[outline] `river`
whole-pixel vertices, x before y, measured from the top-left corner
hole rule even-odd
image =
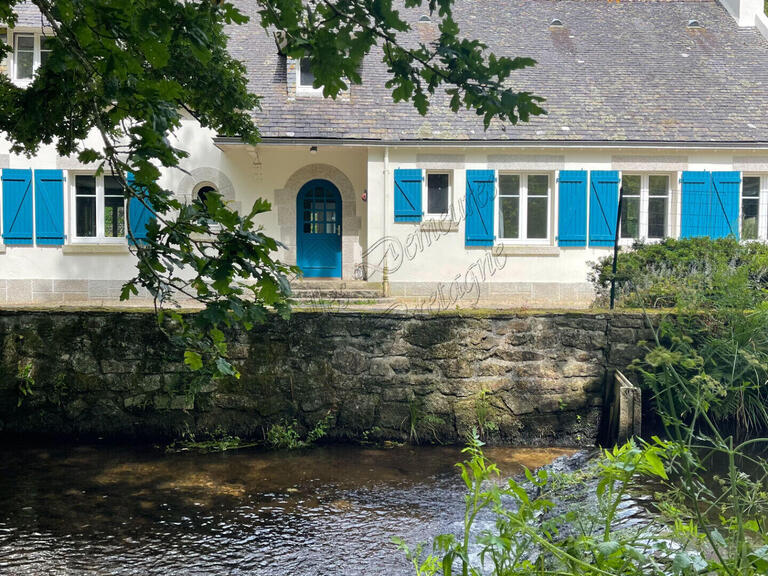
[[[288,453],[247,450],[212,454],[186,453],[169,454],[151,447],[79,446],[44,448],[0,447],[0,575],[112,575],[405,576],[412,573],[403,557],[388,540],[397,534],[409,542],[428,541],[436,534],[461,530],[463,486],[454,464],[462,458],[457,447],[404,447],[384,449],[343,446],[324,446]],[[519,474],[523,467],[539,467],[570,450],[489,448],[486,453],[498,463],[504,475]]]

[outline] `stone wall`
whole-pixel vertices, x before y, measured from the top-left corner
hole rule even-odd
[[[488,313],[424,315],[367,312],[323,313],[297,312],[287,321],[276,318],[248,333],[233,334],[231,350],[243,377],[213,385],[192,399],[179,392],[189,377],[180,354],[157,327],[154,314],[140,312],[7,310],[0,313],[0,429],[4,434],[65,438],[98,436],[120,439],[167,440],[191,432],[261,438],[272,423],[295,419],[304,431],[330,413],[332,439],[406,439],[413,429],[421,440],[460,441],[463,435],[482,420],[490,439],[522,445],[545,444],[578,445],[596,440],[607,374],[616,367],[622,368],[638,354],[637,341],[645,337],[641,316],[582,313]],[[32,395],[19,392],[27,383]]]

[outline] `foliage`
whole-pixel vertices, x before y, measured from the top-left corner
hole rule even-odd
[[[268,447],[277,450],[291,450],[308,447],[316,442],[326,436],[333,420],[333,417],[329,411],[324,418],[317,422],[313,428],[308,432],[306,438],[302,438],[298,430],[298,423],[296,420],[288,421],[282,421],[271,426],[267,432],[266,441]]]
[[[423,404],[423,400],[415,397],[408,402],[409,412],[407,418],[409,423],[408,442],[418,444],[426,437],[431,437],[430,442],[440,444],[439,434],[439,428],[446,422],[440,417],[426,411]],[[404,424],[406,419],[400,425]]]
[[[215,432],[209,435],[206,439],[198,440],[195,434],[187,430],[182,439],[175,441],[166,447],[165,451],[170,453],[183,452],[187,451],[205,453],[223,452],[256,446],[256,442],[246,442],[237,436],[233,436],[225,433],[222,429],[218,428]]]
[[[30,361],[22,365],[21,362],[18,367],[17,380],[18,380],[17,393],[18,391],[17,407],[21,406],[25,398],[32,395],[35,382],[34,378],[32,377],[33,365],[31,361]]]
[[[504,485],[498,482],[499,469],[484,456],[479,433],[473,432],[464,451],[468,458],[458,465],[467,490],[464,505],[464,523],[462,535],[444,534],[434,538],[433,554],[423,557],[423,544],[412,549],[399,538],[393,539],[420,575],[459,573],[463,575],[554,575],[558,574],[589,575],[662,573],[656,568],[673,566],[677,554],[662,539],[634,531],[619,534],[612,529],[620,504],[627,496],[630,483],[640,476],[667,479],[663,463],[668,445],[656,439],[652,444],[632,442],[604,453],[596,472],[599,478],[596,490],[597,507],[594,511],[580,510],[578,515],[571,513],[551,516],[555,503],[547,498],[550,480],[548,472],[542,469],[535,473],[525,470],[531,490],[513,478]],[[490,514],[494,520],[494,528],[474,532],[474,526],[480,516]]]
[[[0,130],[8,136],[13,153],[35,154],[41,145],[53,144],[60,156],[74,156],[118,177],[128,198],[151,210],[155,216],[144,241],[128,222],[132,250],[138,257],[138,275],[124,286],[121,297],[127,299],[145,287],[154,298],[158,309],[173,308],[178,296],[199,301],[206,309],[195,317],[171,313],[174,338],[188,348],[187,364],[192,370],[206,369],[200,378],[238,375],[229,360],[221,332],[234,324],[248,328],[261,321],[269,308],[287,315],[289,290],[286,277],[299,271],[274,259],[277,243],[262,233],[254,218],[268,210],[270,204],[259,199],[246,214],[240,214],[214,193],[185,205],[158,182],[160,167],[177,168],[188,153],[174,145],[172,136],[186,114],[219,135],[240,137],[245,143],[256,143],[259,135],[250,113],[259,107],[259,97],[250,92],[244,65],[229,54],[227,27],[242,25],[248,18],[233,2],[214,0],[139,0],[31,0],[52,30],[50,55],[29,85],[17,86],[7,76],[0,76]],[[290,57],[308,56],[316,82],[326,96],[334,97],[351,82],[359,84],[363,58],[380,46],[390,74],[388,84],[395,100],[410,100],[422,114],[428,110],[428,99],[440,87],[448,93],[453,111],[463,107],[477,111],[487,126],[493,118],[513,123],[543,112],[535,95],[509,87],[511,72],[535,64],[528,58],[500,58],[488,53],[483,43],[463,37],[451,13],[452,0],[406,0],[408,10],[424,5],[439,22],[440,37],[434,44],[409,44],[400,37],[411,28],[390,1],[332,0],[324,2],[256,1],[261,26],[279,34]],[[0,20],[12,28],[17,20],[14,10],[23,0],[0,0]],[[7,56],[12,47],[1,45],[0,58]],[[86,139],[92,134],[98,136],[98,146]]]
[[[670,239],[654,244],[636,243],[630,251],[620,251],[617,264],[616,282],[617,305],[627,307],[674,307],[696,298],[698,306],[707,307],[709,302],[728,296],[734,282],[738,282],[749,289],[740,296],[744,296],[743,306],[752,307],[766,299],[768,284],[768,246],[759,242],[742,243],[732,238],[715,239],[704,238]],[[592,264],[589,278],[595,288],[600,305],[607,303],[612,275],[612,256],[607,256]]]
[[[768,412],[765,407],[768,396],[768,302],[765,298],[765,272],[768,268],[768,248],[752,244],[740,246],[735,240],[717,241],[699,239],[692,243],[672,243],[669,248],[641,249],[642,255],[632,263],[633,275],[640,275],[640,267],[648,266],[654,254],[664,254],[667,262],[679,262],[684,268],[695,258],[704,260],[709,247],[711,265],[706,279],[692,280],[688,278],[677,281],[674,314],[658,316],[655,340],[648,345],[646,355],[632,364],[650,390],[657,405],[664,405],[671,418],[691,421],[697,409],[705,411],[720,430],[734,433],[737,439],[768,431]],[[631,284],[636,302],[644,303],[649,301],[647,294],[657,289],[656,283],[646,291],[638,287],[633,279]]]
[[[498,431],[498,424],[494,421],[490,419],[491,405],[489,397],[491,392],[483,388],[476,396],[474,404],[475,415],[477,420],[479,434],[480,438],[485,440],[489,434]]]

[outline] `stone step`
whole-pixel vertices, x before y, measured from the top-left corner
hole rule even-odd
[[[383,295],[381,290],[363,289],[320,289],[298,288],[292,287],[293,299],[302,301],[311,300],[348,300],[352,299],[359,300],[376,300],[381,299]]]
[[[298,279],[291,281],[291,285],[294,290],[301,290],[305,289],[318,290],[338,290],[336,291],[368,289],[381,292],[383,289],[381,282],[371,282],[356,280],[322,279]]]

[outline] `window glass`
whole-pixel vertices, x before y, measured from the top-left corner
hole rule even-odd
[[[641,175],[622,175],[622,187],[623,197],[621,213],[621,238],[639,238],[640,208]]]
[[[40,38],[40,65],[44,67],[51,53],[52,47],[52,38],[44,36]]]
[[[76,235],[79,237],[96,237],[96,180],[94,176],[79,175],[75,177],[76,197]]]
[[[499,179],[500,205],[500,224],[499,237],[503,239],[518,239],[520,234],[519,228],[520,210],[520,176],[516,175],[500,174]]]
[[[449,175],[446,173],[431,173],[427,175],[427,185],[428,189],[427,200],[427,212],[430,214],[448,214],[449,200]]]
[[[547,175],[528,175],[527,224],[527,237],[533,239],[543,239],[547,237],[548,203],[548,184],[549,180]]]
[[[741,211],[742,215],[741,238],[746,239],[758,239],[759,209],[760,177],[749,177],[745,176],[743,179],[742,190],[742,207]]]
[[[309,58],[301,58],[299,68],[299,82],[300,86],[313,87],[314,82],[315,78],[313,73],[310,67],[310,63]]]
[[[667,235],[667,222],[668,206],[669,184],[669,176],[663,175],[649,175],[648,232],[647,237],[651,239],[664,239]]]
[[[649,178],[649,192],[650,196],[667,196],[669,187],[669,176],[663,175],[651,175]]]
[[[649,202],[648,239],[662,239],[666,237],[667,221],[667,199],[660,197],[650,197]]]
[[[25,80],[32,79],[34,71],[34,35],[30,34],[16,34],[14,37],[14,66],[16,79],[21,80]]]
[[[125,205],[123,193],[123,189],[118,178],[111,176],[104,176],[104,233],[105,237],[123,237],[126,235],[125,222]]]

